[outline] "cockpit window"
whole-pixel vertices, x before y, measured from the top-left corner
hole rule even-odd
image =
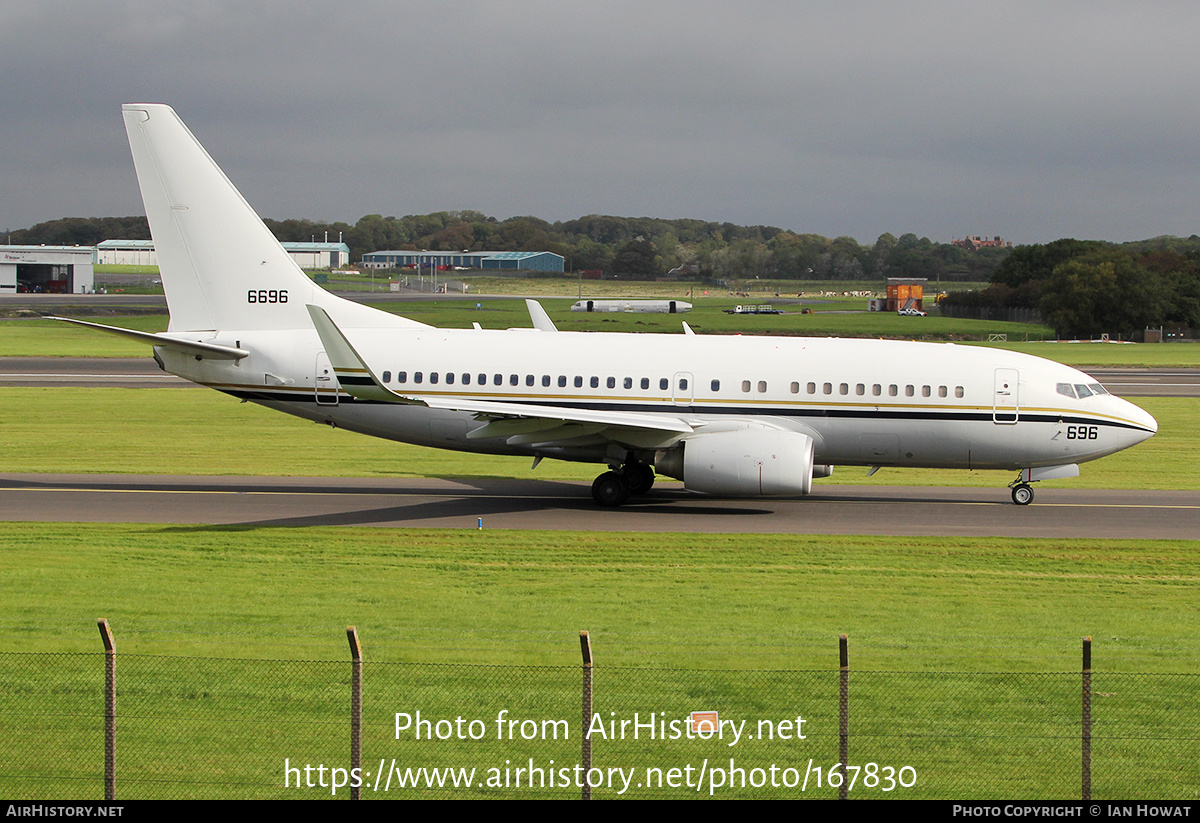
[[[1072,384],[1066,383],[1057,383],[1057,393],[1074,399],[1076,395]]]
[[[1104,395],[1109,393],[1102,385],[1097,383],[1098,384],[1087,384],[1094,394],[1099,395]]]
[[[1091,396],[1093,393],[1085,384],[1076,384],[1075,388],[1079,398],[1082,399]]]

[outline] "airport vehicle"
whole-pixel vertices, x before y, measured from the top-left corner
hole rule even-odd
[[[529,300],[534,329],[439,329],[326,293],[304,275],[170,107],[128,103],[123,114],[170,311],[169,331],[154,334],[83,323],[150,343],[161,368],[200,384],[287,413],[369,435],[442,448],[529,456],[606,464],[591,490],[596,503],[611,507],[651,488],[656,472],[681,479],[687,490],[718,496],[787,496],[804,494],[836,464],[1020,470],[1011,486],[1015,503],[1030,503],[1033,481],[1078,475],[1078,464],[1127,448],[1155,434],[1157,422],[1141,408],[1111,395],[1085,373],[1047,360],[995,349],[886,340],[696,335],[683,323],[684,334],[559,332],[537,303]]]
[[[924,311],[911,307],[898,309],[898,316],[917,316],[922,317],[927,316]]]
[[[590,299],[576,301],[569,310],[575,312],[619,312],[642,313],[683,313],[692,310],[692,304],[686,301],[674,300],[618,300],[610,299],[604,300]]]

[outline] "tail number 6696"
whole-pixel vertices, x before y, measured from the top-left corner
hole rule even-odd
[[[284,304],[288,302],[288,290],[263,290],[249,290],[247,293],[247,302],[253,304],[257,303],[266,304]]]

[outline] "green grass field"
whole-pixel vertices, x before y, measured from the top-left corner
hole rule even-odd
[[[596,668],[595,707],[603,719],[661,712],[673,719],[699,707],[751,722],[806,716],[808,739],[791,743],[744,742],[736,749],[665,742],[600,741],[594,745],[596,765],[670,768],[736,758],[744,767],[836,763],[836,637],[850,635],[853,761],[912,767],[918,785],[894,796],[956,799],[1077,797],[1080,637],[1093,636],[1096,799],[1195,799],[1198,774],[1187,740],[1196,720],[1200,617],[1193,605],[1200,564],[1191,542],[628,534],[314,528],[304,529],[106,525],[8,524],[0,533],[0,631],[9,653],[0,656],[0,792],[17,797],[99,797],[100,656],[94,617],[107,616],[117,637],[120,797],[327,797],[330,793],[282,789],[282,761],[346,765],[346,663],[345,625],[357,626],[366,656],[366,759],[396,757],[415,766],[575,763],[577,745],[533,740],[423,743],[393,735],[393,712],[423,710],[426,717],[494,719],[502,708],[519,718],[568,720],[579,735],[579,629],[590,631]],[[502,789],[432,795],[519,797],[530,793]],[[793,794],[769,789],[718,793],[746,797]],[[632,796],[679,796],[678,792],[645,790]]]
[[[566,331],[681,333],[685,321],[698,333],[723,334],[776,334],[798,336],[879,336],[902,339],[954,341],[1021,351],[1076,366],[1147,366],[1200,367],[1200,342],[1177,342],[1150,345],[1132,344],[1025,342],[1025,338],[1040,340],[1048,331],[1038,326],[935,317],[915,318],[889,314],[817,309],[813,314],[751,315],[736,316],[723,313],[733,301],[716,299],[699,302],[696,309],[683,315],[620,313],[609,314],[569,312],[570,299],[547,299],[542,302],[559,328]],[[148,346],[83,328],[36,318],[0,319],[0,356],[149,357]],[[381,308],[433,325],[451,328],[468,328],[477,321],[485,328],[528,328],[531,324],[523,300],[481,300],[478,310],[471,301],[442,301],[380,304]],[[166,330],[167,316],[152,314],[93,318],[99,323],[146,331]],[[985,343],[992,333],[1008,334],[1009,343]]]
[[[370,659],[429,663],[470,661],[515,665],[577,665],[579,629],[592,631],[596,657],[609,666],[836,669],[837,634],[851,635],[856,670],[1069,672],[1078,668],[1079,637],[1094,636],[1108,672],[1194,672],[1200,650],[1200,613],[1194,607],[1200,557],[1188,541],[1116,541],[480,531],[358,529],[8,523],[0,534],[0,627],[10,651],[99,651],[94,619],[107,616],[127,654],[346,660],[344,626],[358,625]]]

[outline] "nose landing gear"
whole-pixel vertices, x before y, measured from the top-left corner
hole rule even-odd
[[[1028,505],[1034,500],[1034,490],[1029,484],[1019,481],[1017,481],[1010,485],[1012,499],[1015,504],[1020,505]]]

